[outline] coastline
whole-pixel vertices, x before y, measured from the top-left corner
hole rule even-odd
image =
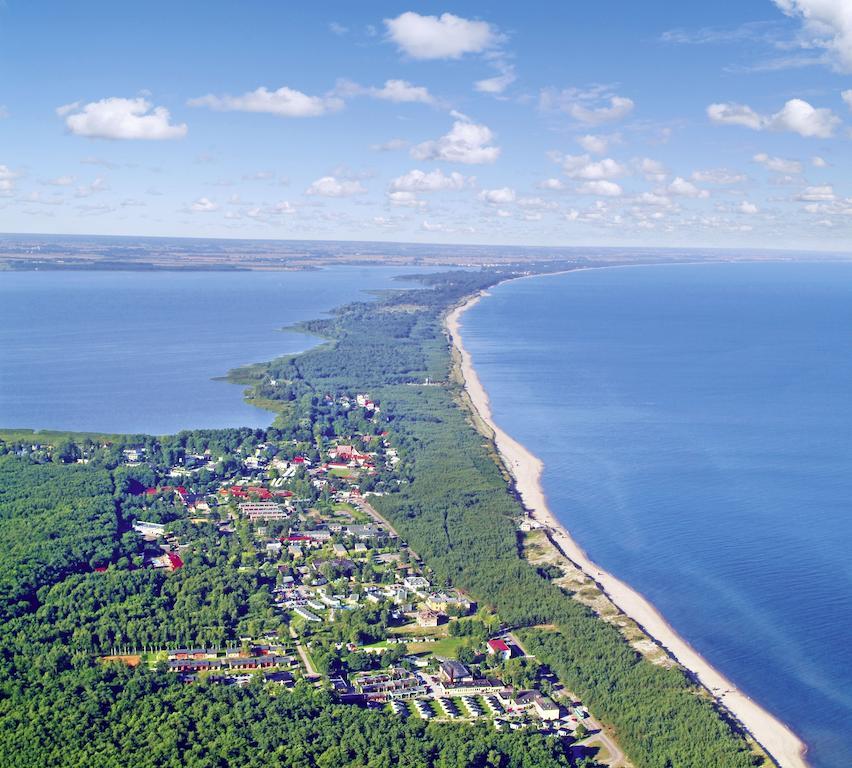
[[[445,317],[445,327],[460,359],[460,372],[473,408],[493,433],[493,440],[502,461],[514,480],[515,487],[530,517],[539,523],[562,554],[595,582],[609,599],[620,611],[633,620],[674,659],[692,674],[711,694],[745,729],[781,768],[809,768],[805,758],[806,746],[791,729],[742,692],[684,640],[649,601],[627,584],[595,564],[576,542],[550,509],[541,482],[543,462],[498,426],[493,419],[488,396],[473,366],[470,354],[464,346],[460,331],[461,316],[488,293],[480,292],[454,308]]]

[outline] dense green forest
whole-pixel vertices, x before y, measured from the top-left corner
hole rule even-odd
[[[120,644],[215,643],[275,620],[263,574],[239,571],[227,546],[190,560],[173,575],[131,569],[133,544],[126,534],[131,484],[154,482],[147,469],[122,467],[119,443],[104,449],[87,465],[61,463],[74,457],[70,446],[49,462],[18,456],[0,457],[0,766],[386,766],[557,766],[570,764],[558,740],[529,732],[500,733],[486,727],[422,724],[335,703],[326,694],[305,686],[278,695],[261,687],[184,686],[159,671],[99,665],[94,656]],[[506,278],[507,272],[454,272],[424,276],[421,287],[385,293],[377,302],[349,304],[329,319],[305,324],[305,329],[328,338],[329,343],[301,355],[252,366],[235,373],[253,397],[274,403],[279,414],[270,432],[307,444],[327,426],[320,402],[327,395],[367,391],[382,406],[383,426],[401,458],[395,486],[373,500],[442,582],[455,585],[517,627],[529,649],[599,716],[615,728],[620,744],[638,768],[746,768],[757,763],[742,736],[681,671],[652,666],[632,650],[617,631],[559,589],[520,557],[516,528],[519,504],[494,458],[492,446],[470,424],[451,374],[450,350],[441,325],[443,314],[466,296]],[[165,463],[213,443],[225,462],[241,443],[259,443],[264,434],[251,430],[224,430],[147,440],[152,456]],[[547,632],[532,628],[542,623],[555,628]],[[105,573],[91,572],[110,563]]]

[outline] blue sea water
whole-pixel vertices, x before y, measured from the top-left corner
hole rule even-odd
[[[818,768],[852,767],[852,264],[777,263],[692,265],[592,270],[504,283],[462,317],[462,335],[490,399],[496,422],[544,461],[543,485],[554,512],[594,560],[644,593],[691,644],[749,695],[793,727],[808,744],[810,761]]]
[[[167,272],[61,271],[0,273],[0,427],[165,434],[188,428],[244,426],[266,427],[274,415],[243,402],[241,387],[215,379],[235,367],[305,350],[319,341],[315,337],[280,330],[284,326],[318,317],[348,301],[368,299],[367,290],[405,287],[394,276],[425,271],[402,268],[344,266],[318,271],[284,272]]]

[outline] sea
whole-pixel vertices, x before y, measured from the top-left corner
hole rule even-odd
[[[643,593],[699,652],[746,693],[785,722],[806,741],[814,768],[852,767],[852,263],[719,263],[598,269],[501,283],[462,317],[462,336],[489,397],[496,423],[544,461],[543,486],[553,511],[593,560]]]
[[[118,433],[170,434],[183,429],[269,426],[275,414],[246,404],[242,387],[220,380],[232,368],[302,351],[320,342],[316,337],[281,329],[320,316],[345,303],[372,299],[370,291],[410,287],[395,278],[429,270],[415,268],[341,266],[321,270],[284,272],[214,271],[62,271],[0,272],[0,427]]]

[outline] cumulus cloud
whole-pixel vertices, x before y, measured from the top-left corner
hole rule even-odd
[[[749,201],[742,201],[737,208],[738,212],[748,215],[753,215],[758,213],[759,209],[757,205]]]
[[[852,89],[848,90],[841,91],[841,96],[846,105],[852,110]]]
[[[517,78],[513,66],[503,62],[497,62],[496,66],[500,74],[492,77],[480,80],[475,82],[474,88],[477,92],[495,95],[502,94]]]
[[[169,110],[160,106],[154,106],[146,99],[142,97],[132,98],[111,97],[82,105],[78,102],[57,108],[57,114],[64,118],[67,129],[74,134],[91,138],[116,139],[164,140],[182,138],[188,133],[187,124],[172,124]]]
[[[804,47],[820,47],[826,49],[836,69],[845,72],[852,72],[852,7],[848,0],[774,0],[775,4],[788,16],[802,19],[804,38],[802,42]]]
[[[603,135],[586,134],[576,138],[576,140],[585,151],[593,154],[602,155],[606,153],[611,145],[619,142],[619,137],[616,135],[611,136]]]
[[[403,103],[418,102],[428,104],[432,104],[435,100],[426,87],[413,85],[407,81],[398,79],[392,79],[386,81],[384,85],[381,89],[374,88],[369,92],[376,98],[386,100],[398,103]]]
[[[664,165],[660,162],[651,158],[644,157],[635,161],[635,164],[639,171],[648,180],[658,183],[662,183],[667,178],[667,171]]]
[[[437,140],[424,142],[412,148],[411,154],[414,158],[424,160],[440,160],[457,163],[474,164],[492,163],[499,157],[500,148],[491,144],[495,136],[487,126],[464,120],[456,120],[447,134]]]
[[[635,105],[630,98],[611,93],[601,86],[585,90],[576,88],[558,90],[550,88],[542,91],[540,97],[540,108],[562,111],[576,121],[585,125],[594,126],[622,119],[631,113]]]
[[[206,197],[201,197],[190,205],[190,211],[194,213],[211,213],[219,210],[219,205],[213,201]]]
[[[819,156],[813,156],[811,160],[813,167],[820,168],[824,168],[828,167],[828,163],[823,157]]]
[[[610,197],[617,197],[623,195],[623,188],[618,184],[608,180],[597,180],[586,182],[578,187],[578,191],[583,194]]]
[[[354,180],[339,179],[333,176],[324,176],[312,183],[305,192],[306,195],[327,197],[332,198],[344,198],[364,193],[368,190],[358,181]]]
[[[709,192],[699,188],[691,182],[679,176],[671,182],[668,188],[669,193],[678,196],[692,198],[705,198],[709,197]]]
[[[708,106],[707,113],[710,120],[718,124],[739,125],[758,131],[763,130],[794,132],[804,137],[825,138],[831,137],[841,121],[829,108],[816,108],[803,99],[792,99],[787,101],[780,111],[772,115],[762,115],[746,105],[731,103],[716,103]]]
[[[835,200],[836,196],[832,185],[807,186],[804,191],[797,196],[797,200],[811,202],[831,202]]]
[[[487,203],[494,205],[503,205],[514,202],[516,198],[516,194],[515,190],[509,187],[501,187],[503,188],[485,189],[480,192],[479,199]]]
[[[219,96],[210,94],[188,100],[188,105],[196,107],[206,107],[219,111],[236,111],[271,114],[284,117],[315,117],[343,108],[343,101],[338,95],[310,96],[300,91],[284,86],[272,91],[262,86],[254,90],[238,96],[226,95]]]
[[[388,38],[397,45],[399,50],[416,59],[457,59],[469,53],[479,53],[493,47],[500,42],[501,36],[492,25],[484,21],[466,19],[450,13],[444,13],[440,16],[422,15],[409,11],[395,18],[384,20]]]
[[[420,200],[414,192],[406,191],[389,191],[387,197],[390,204],[395,206],[417,208],[423,208],[427,205],[425,201]]]
[[[457,172],[446,174],[440,169],[429,172],[425,172],[418,169],[413,170],[392,180],[389,187],[393,191],[418,192],[429,192],[447,190],[459,190],[465,187],[468,180],[461,174]]]
[[[765,153],[759,153],[753,156],[753,161],[776,173],[791,175],[799,175],[802,171],[802,164],[797,160],[778,157],[772,157]]]
[[[564,172],[569,178],[589,180],[614,179],[627,174],[627,169],[612,158],[605,158],[594,162],[589,155],[566,155],[564,156],[557,156]]]
[[[7,196],[11,194],[14,189],[16,180],[20,174],[14,171],[5,165],[0,165],[0,195]]]
[[[558,191],[563,190],[565,186],[563,182],[556,178],[549,178],[542,181],[537,185],[540,189],[552,191]]]

